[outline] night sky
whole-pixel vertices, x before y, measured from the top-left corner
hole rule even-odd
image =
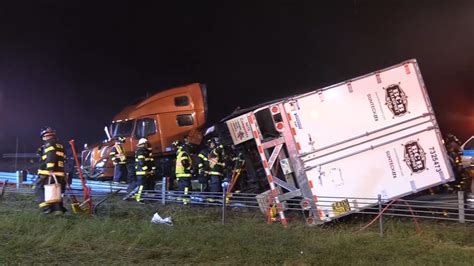
[[[474,132],[474,1],[363,1],[359,0],[337,1],[203,1],[129,1],[3,1],[0,7],[0,152],[14,152],[16,137],[20,142],[20,152],[33,152],[40,143],[39,130],[44,125],[55,127],[62,140],[77,139],[79,143],[101,141],[104,137],[103,128],[122,108],[145,95],[171,87],[196,82],[207,83],[210,121],[214,122],[230,113],[238,106],[245,107],[273,99],[305,92],[333,84],[414,58],[418,60],[427,88],[443,133],[452,132],[464,140]]]

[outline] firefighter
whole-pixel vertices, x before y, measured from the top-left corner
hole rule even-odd
[[[135,197],[136,201],[141,202],[141,195],[143,190],[150,190],[154,189],[154,180],[153,178],[155,170],[154,159],[152,156],[152,150],[150,144],[146,138],[141,138],[138,142],[136,151],[135,152],[135,161],[136,185],[138,187],[138,191]]]
[[[65,189],[65,179],[64,162],[65,160],[64,147],[57,139],[55,130],[50,127],[43,127],[40,133],[40,136],[44,143],[38,150],[41,162],[38,171],[38,178],[35,183],[35,192],[40,209],[46,214],[52,213],[55,214],[63,214],[66,210],[63,205],[62,199],[58,202],[51,203],[45,202],[45,192],[44,185],[48,184],[50,176],[54,175],[59,183],[61,184],[61,193],[64,193]],[[55,183],[54,178],[51,178],[51,183]]]
[[[208,192],[209,190],[209,182],[208,177],[209,163],[208,158],[209,150],[207,146],[205,146],[198,154],[198,163],[197,167],[198,171],[198,181],[200,185],[200,191],[203,192]]]
[[[233,166],[232,170],[231,179],[234,178],[234,176],[232,175],[236,174],[240,175],[243,170],[244,172],[245,162],[245,158],[243,154],[241,153],[239,153],[231,158]],[[231,181],[233,180],[229,180]]]
[[[452,164],[453,168],[454,171],[458,172],[459,169],[461,164],[461,160],[460,156],[461,150],[461,144],[458,138],[452,134],[448,133],[444,141],[445,146],[448,153],[449,158]]]
[[[126,158],[124,152],[124,150],[122,144],[125,140],[125,138],[121,137],[117,137],[115,140],[115,144],[112,149],[110,153],[110,157],[113,163],[114,167],[114,173],[113,182],[118,182],[125,181],[127,174]]]
[[[81,159],[80,157],[81,166],[85,166],[83,165],[87,164],[88,159],[89,159],[91,154],[87,143],[85,143],[83,147],[83,149],[81,153]]]
[[[468,191],[469,189],[470,178],[466,170],[462,167],[461,152],[461,143],[458,138],[454,134],[448,133],[444,139],[444,143],[447,151],[454,175],[456,176],[454,181],[443,185],[442,188],[448,192],[451,193],[462,190],[463,191]]]
[[[178,182],[178,190],[183,192],[186,196],[191,187],[192,169],[192,162],[191,158],[189,154],[186,150],[183,143],[174,140],[173,145],[176,149],[176,160],[175,175]],[[183,200],[186,205],[186,200]]]
[[[65,179],[67,184],[72,184],[72,180],[75,172],[75,164],[73,155],[71,147],[66,146],[65,149],[65,165],[64,169],[66,174],[66,179]]]
[[[209,153],[208,157],[209,167],[208,175],[210,176],[210,192],[217,192],[221,191],[221,182],[224,175],[225,163],[225,158],[224,149],[223,145],[218,142],[220,142],[218,138],[213,138],[208,141],[209,149]]]
[[[451,133],[449,133],[445,136],[444,141],[445,145],[448,151],[459,151],[461,146],[461,142],[460,141],[456,136]]]

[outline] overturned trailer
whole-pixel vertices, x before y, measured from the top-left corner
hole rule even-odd
[[[308,224],[317,224],[335,219],[374,205],[379,197],[385,201],[409,195],[428,188],[452,181],[454,178],[434,113],[417,63],[414,59],[376,72],[304,94],[279,100],[237,112],[225,119],[217,127],[218,134],[246,158],[248,176],[243,187],[249,187],[249,182],[259,189],[265,188],[259,183],[264,178],[279,212],[280,220],[286,225],[285,211],[288,201],[298,200],[306,211]]]

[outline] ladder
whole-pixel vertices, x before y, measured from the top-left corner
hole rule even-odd
[[[262,166],[265,172],[266,178],[269,184],[274,203],[277,208],[281,223],[286,228],[288,224],[285,214],[285,206],[284,202],[295,198],[302,199],[300,203],[301,207],[304,211],[306,222],[309,225],[321,224],[322,212],[317,209],[317,198],[311,191],[311,184],[308,180],[298,153],[298,148],[299,144],[294,139],[295,131],[290,115],[285,111],[284,102],[280,102],[269,107],[268,108],[275,121],[275,128],[279,133],[279,137],[268,140],[263,138],[257,119],[255,114],[263,109],[256,110],[248,114],[247,117],[251,127],[254,140],[260,156]],[[285,180],[277,177],[280,167],[285,177]]]

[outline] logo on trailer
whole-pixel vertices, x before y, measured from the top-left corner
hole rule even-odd
[[[406,114],[408,112],[407,107],[408,103],[406,94],[405,93],[398,84],[393,84],[384,89],[386,93],[385,99],[386,101],[385,105],[390,109],[394,116],[402,116]]]
[[[420,173],[425,170],[426,170],[426,154],[423,149],[419,144],[418,141],[408,141],[404,146],[404,160],[408,167],[411,169],[412,173]]]

